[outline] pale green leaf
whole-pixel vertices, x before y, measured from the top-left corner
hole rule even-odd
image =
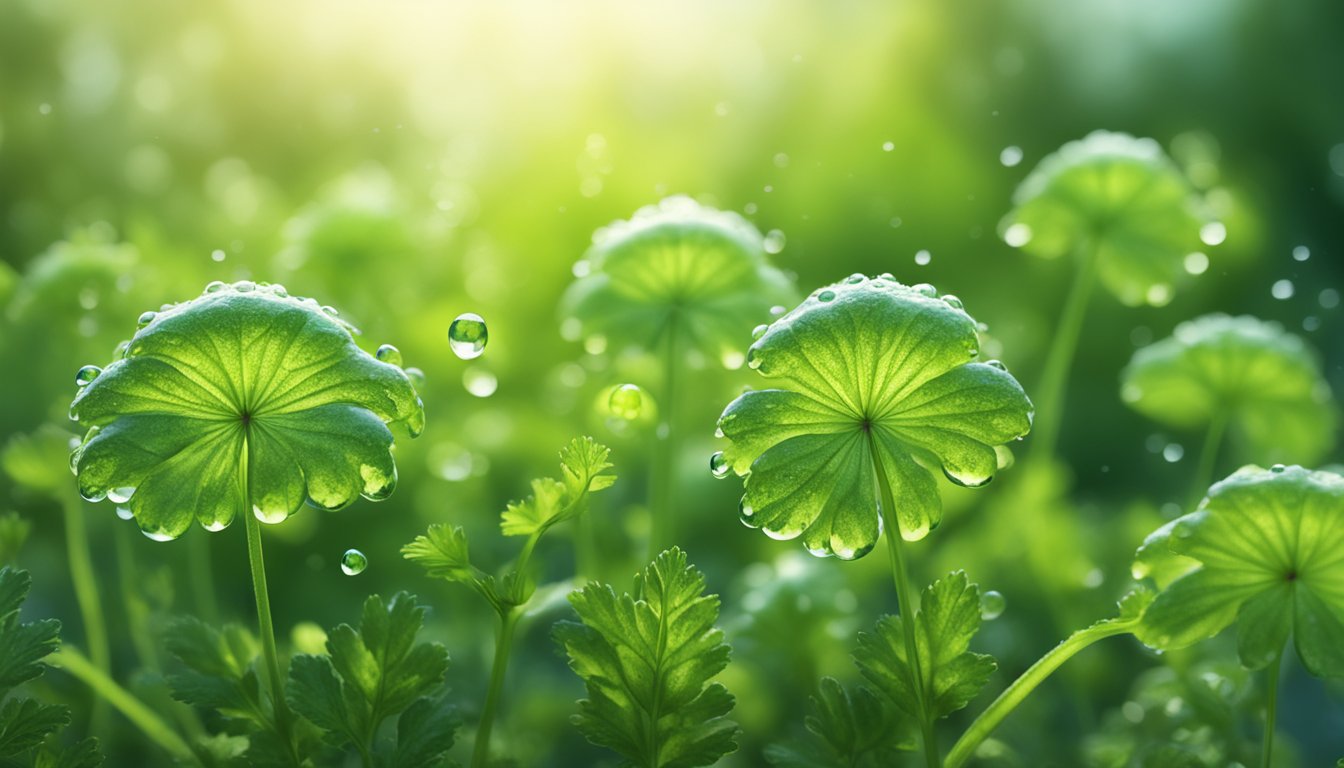
[[[543,530],[553,524],[563,511],[566,501],[566,485],[549,478],[539,478],[532,481],[531,485],[533,493],[523,501],[509,503],[501,516],[501,532],[507,536],[529,535]]]

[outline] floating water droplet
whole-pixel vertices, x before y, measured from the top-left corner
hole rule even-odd
[[[760,339],[769,329],[769,324],[760,324],[754,328],[751,335],[753,340]]]
[[[1225,241],[1227,233],[1225,225],[1221,222],[1210,222],[1205,224],[1201,227],[1199,235],[1202,242],[1210,246],[1215,246],[1220,244]]]
[[[1271,294],[1275,299],[1284,300],[1291,298],[1294,295],[1295,287],[1292,281],[1288,279],[1282,279],[1275,282],[1271,287]]]
[[[76,373],[75,382],[77,386],[84,387],[92,383],[103,371],[100,367],[92,365],[87,365],[80,368]]]
[[[157,313],[153,311],[146,311],[140,315],[137,321],[137,328],[143,328],[148,325],[157,317]]]
[[[1167,284],[1160,283],[1150,286],[1145,295],[1146,302],[1150,305],[1156,307],[1164,306],[1170,302],[1172,297],[1172,287]]]
[[[401,367],[403,363],[403,358],[398,348],[390,344],[384,344],[377,348],[375,355],[376,359],[394,366]]]
[[[787,243],[787,238],[784,232],[779,229],[772,229],[764,236],[763,247],[767,254],[778,254],[783,250]]]
[[[119,519],[126,521],[132,520],[134,516],[132,510],[128,507],[119,505],[115,509],[116,514]]]
[[[1318,301],[1321,307],[1325,309],[1333,309],[1339,305],[1341,300],[1340,292],[1336,289],[1328,288],[1321,291],[1318,297]]]
[[[608,399],[608,406],[612,413],[620,418],[630,421],[640,418],[643,406],[643,392],[636,384],[626,383],[619,386],[612,390]]]
[[[927,250],[922,249],[917,251],[914,257],[914,260],[917,265],[922,266],[928,265],[931,261],[931,253]]]
[[[787,312],[787,308],[782,305],[774,305],[769,310],[769,314],[773,317],[778,317],[783,315]]]
[[[1015,167],[1023,160],[1023,152],[1021,148],[1015,145],[1011,145],[1004,148],[1000,154],[1000,161],[1003,166],[1008,167]]]
[[[963,304],[959,297],[952,294],[946,294],[941,297],[943,301],[950,306],[956,309],[963,309]]]
[[[836,296],[835,292],[830,290],[823,290],[817,294],[818,301],[825,303],[833,301]]]
[[[352,548],[345,551],[342,556],[340,566],[343,573],[348,576],[353,576],[361,573],[368,567],[368,558],[364,553],[357,549]]]
[[[722,451],[718,451],[711,455],[709,462],[711,474],[716,478],[722,479],[728,476],[731,468]]]
[[[114,503],[119,505],[127,503],[137,490],[133,487],[119,487],[111,489],[107,492],[106,498]]]
[[[988,621],[996,619],[1001,616],[1006,608],[1006,600],[1002,594],[994,590],[990,590],[983,593],[980,600],[980,611],[982,619]]]
[[[1004,242],[1011,247],[1018,248],[1025,246],[1031,241],[1033,234],[1031,227],[1024,223],[1014,223],[1005,229],[1003,235]]]
[[[1300,245],[1292,248],[1292,256],[1295,261],[1304,262],[1310,258],[1310,249],[1304,245]]]
[[[210,256],[212,260],[217,263],[222,262],[226,259],[226,252],[221,249],[216,249],[211,252]]]
[[[404,372],[417,390],[423,389],[427,382],[426,376],[422,370],[416,367],[405,368]]]
[[[1162,453],[1164,459],[1169,463],[1175,463],[1180,461],[1184,455],[1184,449],[1182,445],[1175,443],[1170,443],[1163,448]]]
[[[479,315],[472,313],[462,313],[450,325],[448,332],[450,347],[456,356],[463,360],[473,359],[481,355],[488,341],[488,331],[485,321]]]
[[[226,283],[217,280],[209,282],[204,290],[204,293],[215,293],[221,291],[227,287]]]
[[[1285,465],[1281,464],[1275,464],[1270,467],[1270,472],[1277,474],[1283,473],[1286,469]]]
[[[1207,271],[1209,264],[1209,260],[1207,255],[1201,252],[1196,251],[1188,254],[1184,257],[1183,264],[1185,270],[1188,274],[1195,275],[1200,275]]]
[[[921,283],[911,286],[912,290],[921,295],[928,298],[937,298],[937,288],[931,284],[925,283]]]

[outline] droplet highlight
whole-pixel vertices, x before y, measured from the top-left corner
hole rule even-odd
[[[482,354],[488,341],[488,330],[484,319],[475,313],[462,313],[450,325],[448,333],[450,348],[457,357],[464,360],[474,359]]]
[[[364,553],[357,549],[352,548],[345,551],[342,556],[340,566],[343,573],[348,576],[354,576],[363,572],[368,567],[368,558]]]

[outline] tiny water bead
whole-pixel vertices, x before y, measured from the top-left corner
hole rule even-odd
[[[773,255],[781,253],[787,243],[787,238],[784,232],[779,229],[771,229],[765,236],[763,242],[763,247],[766,253]]]
[[[914,260],[917,265],[922,266],[928,265],[931,261],[931,253],[927,250],[920,249],[922,250],[917,251],[914,257]]]
[[[753,340],[759,339],[766,333],[769,328],[769,324],[759,324],[752,331],[751,336]]]
[[[448,332],[450,348],[457,357],[464,360],[474,359],[482,354],[488,341],[488,330],[484,319],[479,315],[472,313],[462,313],[450,325]]]
[[[403,363],[403,359],[401,353],[398,348],[390,344],[383,344],[375,351],[375,356],[379,361],[400,367]]]
[[[89,385],[103,372],[100,367],[92,365],[87,365],[80,368],[76,373],[75,382],[77,386],[82,387]]]
[[[1001,616],[1006,608],[1006,600],[1002,594],[994,590],[988,590],[981,597],[980,604],[981,618],[984,620],[993,620]]]
[[[950,294],[945,294],[942,298],[945,303],[956,309],[963,309],[963,303],[957,296]]]
[[[1286,469],[1285,465],[1281,464],[1274,464],[1270,469],[1271,473],[1279,474],[1283,473]]]
[[[157,317],[157,313],[153,311],[146,311],[140,315],[137,321],[137,327],[143,328],[150,324]]]
[[[937,288],[931,284],[925,283],[921,283],[911,286],[912,290],[921,295],[928,298],[937,298]]]
[[[643,392],[636,384],[625,383],[618,386],[612,390],[608,400],[608,407],[613,414],[628,421],[636,420],[640,417],[643,407]]]
[[[833,301],[836,296],[835,292],[830,290],[822,290],[817,296],[818,301],[825,303]]]
[[[1211,246],[1219,245],[1225,241],[1227,234],[1226,228],[1223,223],[1214,221],[1204,224],[1201,228],[1199,234],[1201,241],[1205,244]]]
[[[1292,281],[1288,279],[1281,279],[1272,284],[1271,289],[1271,294],[1275,299],[1284,300],[1291,298],[1295,292],[1295,287]]]
[[[711,473],[715,478],[721,479],[726,478],[730,471],[730,465],[722,451],[718,451],[711,455],[709,461],[709,465]]]
[[[1000,153],[999,159],[1001,164],[1006,167],[1014,167],[1021,163],[1023,156],[1023,152],[1021,148],[1017,146],[1011,145],[1004,148]]]
[[[340,566],[343,573],[348,576],[353,576],[361,573],[368,567],[368,558],[364,553],[357,549],[352,548],[345,551],[342,556]]]
[[[1293,248],[1292,252],[1292,256],[1295,261],[1304,262],[1310,258],[1310,249],[1304,245],[1300,245]]]

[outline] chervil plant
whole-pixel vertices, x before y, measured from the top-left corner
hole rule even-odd
[[[1098,280],[1125,305],[1165,305],[1170,301],[1186,255],[1199,248],[1203,216],[1192,186],[1154,140],[1098,130],[1079,141],[1070,142],[1040,162],[1014,192],[1014,208],[999,226],[1006,243],[1040,257],[1054,259],[1067,255],[1077,260],[1075,275],[1045,363],[1036,399],[1040,407],[1039,429],[1034,442],[1041,455],[1054,456],[1068,377],[1092,290]]]
[[[397,483],[389,423],[403,423],[413,437],[424,428],[424,408],[405,372],[362,351],[355,343],[350,326],[313,300],[292,297],[280,286],[245,282],[212,284],[198,298],[141,315],[135,335],[125,344],[122,355],[104,368],[88,366],[79,373],[82,386],[69,411],[72,419],[89,430],[71,458],[83,497],[92,500],[114,498],[125,506],[148,537],[165,541],[182,535],[195,521],[210,532],[226,528],[240,513],[244,521],[275,729],[284,750],[297,763],[272,624],[259,523],[279,523],[308,503],[326,510],[340,509],[359,498],[386,499]]]
[[[749,330],[767,318],[772,307],[794,301],[795,295],[789,277],[768,263],[761,233],[739,215],[706,207],[678,195],[638,211],[629,221],[617,222],[597,232],[576,273],[583,275],[570,286],[562,300],[562,314],[576,323],[581,335],[618,349],[635,348],[656,356],[662,379],[655,391],[660,419],[650,478],[652,529],[649,540],[649,559],[672,542],[676,499],[673,461],[679,452],[678,417],[685,364],[712,359],[733,366],[742,364],[741,341]]]

